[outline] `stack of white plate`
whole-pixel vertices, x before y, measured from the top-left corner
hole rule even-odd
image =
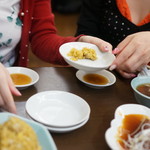
[[[51,132],[55,132],[59,133],[68,132],[79,128],[86,124],[89,119],[90,115],[90,108],[88,104],[85,100],[78,96],[74,94],[68,92],[60,91],[47,91],[39,93],[38,93],[29,98],[27,102],[26,103],[26,110],[28,117],[42,124],[48,128]]]

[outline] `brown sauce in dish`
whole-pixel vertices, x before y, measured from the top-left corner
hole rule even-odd
[[[23,85],[31,83],[32,79],[27,75],[19,73],[12,73],[14,74],[10,74],[10,75],[12,79],[14,84],[17,85]]]
[[[123,140],[121,140],[118,140],[118,141],[120,145],[124,148],[125,147],[123,142],[121,141],[124,140],[127,141],[128,141],[128,135],[132,135],[130,136],[132,137],[136,136],[134,135],[141,131],[141,128],[138,129],[139,126],[140,128],[142,123],[143,124],[147,122],[150,122],[150,119],[148,118],[149,117],[141,114],[128,114],[130,115],[125,115],[121,125],[118,130],[118,135],[116,136],[120,137],[118,138]]]
[[[99,85],[104,85],[108,83],[109,82],[107,78],[101,75],[97,74],[87,74],[83,76],[83,80],[86,82]]]
[[[145,83],[147,84],[142,84],[138,86],[137,87],[136,89],[143,94],[150,97],[150,83]]]

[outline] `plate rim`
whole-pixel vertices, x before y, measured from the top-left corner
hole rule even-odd
[[[63,128],[65,127],[62,128],[58,127],[60,128],[48,126],[44,124],[40,123],[41,124],[46,127],[49,131],[56,133],[64,133],[73,131],[80,128],[86,124],[89,120],[90,117],[88,117],[88,118],[79,124],[76,125],[71,127],[67,127]],[[32,119],[30,120],[37,121],[35,120],[34,120],[26,111],[27,118]]]

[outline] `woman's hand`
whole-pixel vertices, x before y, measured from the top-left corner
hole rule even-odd
[[[78,42],[85,42],[94,44],[102,51],[107,52],[109,52],[107,51],[112,52],[112,45],[109,43],[103,40],[96,37],[90,36],[81,36],[78,40]]]
[[[144,31],[146,32],[139,32],[128,36],[114,49],[113,53],[117,55],[116,58],[116,59],[113,63],[110,68],[110,70],[117,69],[120,74],[124,77],[127,78],[131,78],[136,76],[136,72],[137,73],[142,70],[143,66],[147,65],[150,61],[150,32],[148,31]]]
[[[21,94],[15,87],[9,74],[9,73],[5,67],[0,63],[0,107],[5,108],[3,109],[10,111],[8,112],[16,113],[16,109],[12,94],[17,96],[21,96]]]

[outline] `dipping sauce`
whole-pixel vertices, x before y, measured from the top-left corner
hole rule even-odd
[[[150,83],[144,83],[146,84],[142,84],[138,86],[137,87],[136,89],[143,94],[150,97]]]
[[[11,77],[15,85],[23,85],[31,83],[32,79],[27,75],[19,73],[13,73],[15,74],[10,74]]]
[[[118,128],[118,132],[117,137],[119,144],[124,148],[126,149],[124,150],[128,150],[127,145],[124,144],[127,143],[129,144],[129,140],[131,140],[132,137],[134,140],[134,136],[137,137],[136,135],[142,130],[146,129],[146,126],[144,127],[145,124],[149,124],[150,122],[150,120],[148,116],[140,114],[128,114],[130,115],[125,115],[123,120],[122,121],[122,125]],[[131,138],[129,138],[130,136]]]
[[[92,84],[103,85],[107,84],[109,81],[107,78],[101,75],[97,74],[87,74],[83,76],[83,79],[84,81]]]

